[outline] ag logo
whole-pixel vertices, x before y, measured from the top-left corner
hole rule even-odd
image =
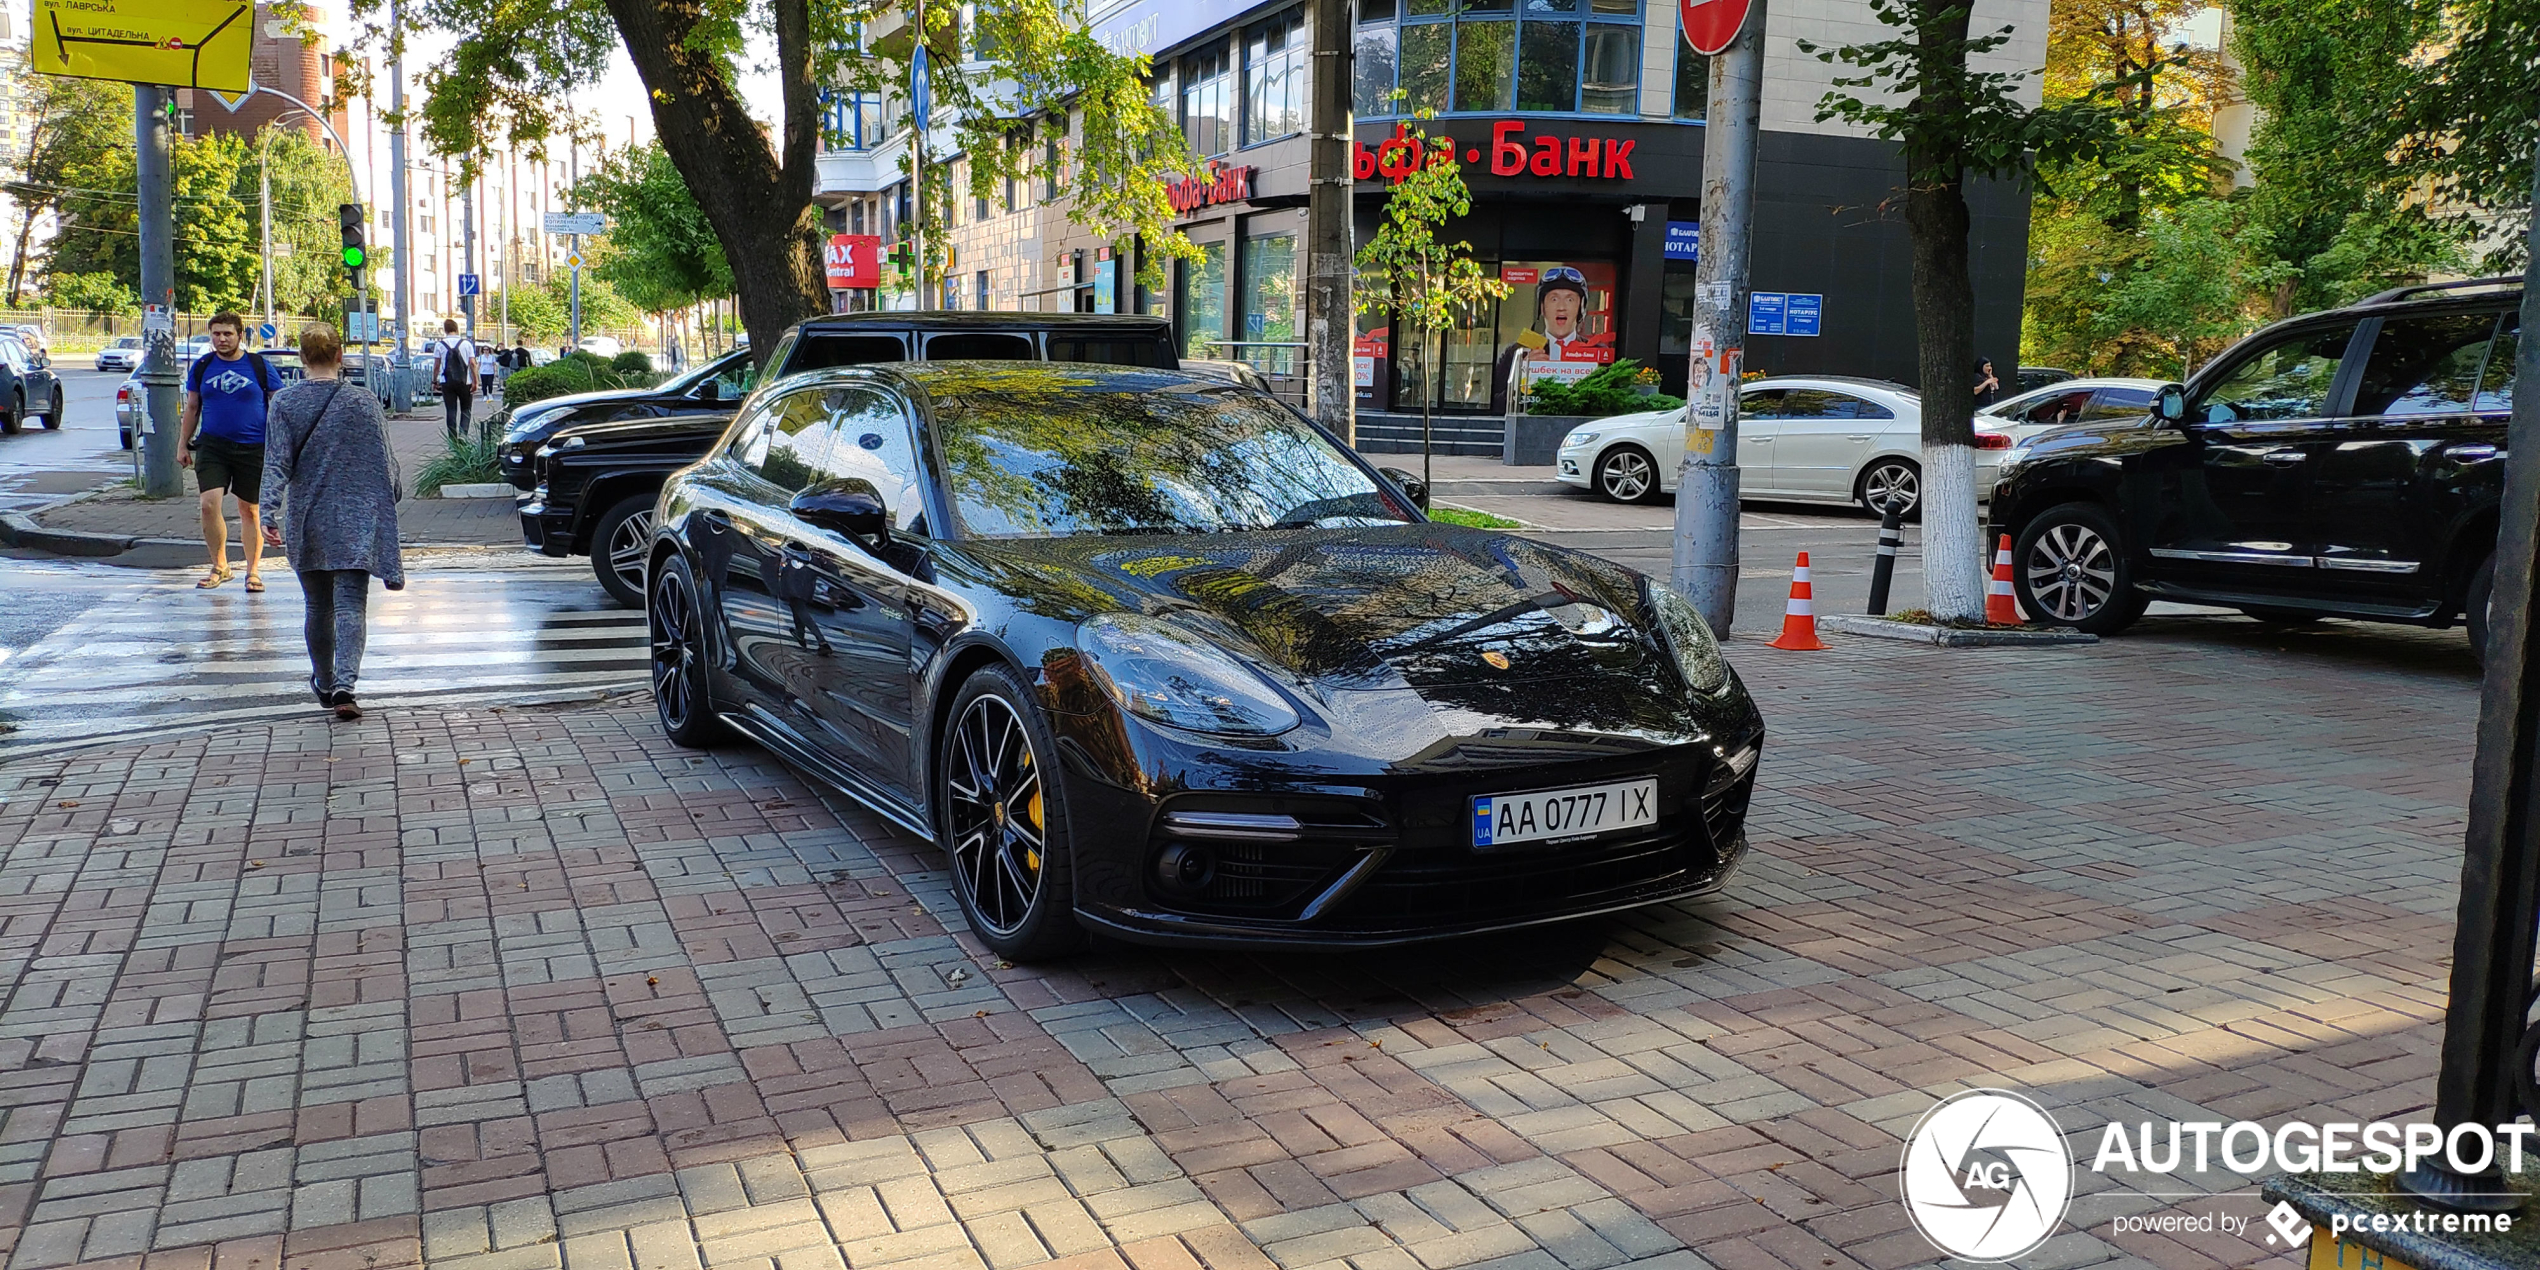
[[[1904,1202],[1919,1232],[1943,1253],[1973,1262],[2006,1262],[2024,1255],[2046,1240],[2061,1222],[2071,1197],[2071,1158],[2060,1128],[2039,1105],[2017,1094],[1983,1089],[1961,1092],[1942,1101],[1922,1118],[1907,1141],[1901,1177]]]

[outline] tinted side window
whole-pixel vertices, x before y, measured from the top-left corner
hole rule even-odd
[[[2137,418],[2149,413],[2157,396],[2157,391],[2135,388],[2106,388],[2098,391],[2079,417],[2084,421]]]
[[[1883,405],[1864,399],[1837,393],[1828,393],[1826,417],[1871,420],[1894,419],[1894,413]]]
[[[822,480],[861,479],[870,482],[885,501],[894,527],[922,533],[923,502],[919,484],[919,469],[911,430],[902,404],[888,392],[866,387],[837,387],[818,394],[830,437],[819,458],[818,475]]]
[[[926,342],[926,360],[1039,360],[1030,335],[1003,332],[969,332],[931,336]]]
[[[2509,312],[2503,316],[2502,327],[2495,339],[2477,393],[2475,409],[2484,412],[2511,410],[2518,342],[2519,313]]]
[[[764,451],[755,465],[760,477],[788,492],[799,491],[811,482],[823,459],[822,449],[829,435],[821,391],[791,393],[772,405],[773,425],[766,434]]]
[[[1823,390],[1788,389],[1778,416],[1785,419],[1814,419],[1828,417],[1830,404],[1837,396]]]
[[[908,356],[903,340],[897,335],[811,335],[805,339],[794,364],[790,366],[788,372],[906,360]]]
[[[2204,392],[2187,417],[2205,423],[2318,418],[2330,410],[2330,395],[2354,328],[2351,323],[2283,338],[2243,360]]]
[[[2050,393],[2014,413],[2014,417],[2025,423],[2057,425],[2074,422],[2083,417],[2092,394],[2086,390]]]
[[[1052,334],[1045,339],[1049,360],[1169,369],[1177,365],[1169,348],[1158,340],[1101,336],[1083,336]]]
[[[2415,416],[2460,413],[2470,410],[2498,314],[2454,314],[2387,320],[2378,335],[2360,381],[2354,411],[2355,415]]]
[[[1774,389],[1746,392],[1740,395],[1739,412],[1742,419],[1772,419],[1781,417],[1786,390]]]

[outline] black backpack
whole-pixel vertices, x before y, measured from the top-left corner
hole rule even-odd
[[[444,339],[439,357],[441,387],[446,391],[465,391],[473,386],[473,358],[461,354],[464,337]]]

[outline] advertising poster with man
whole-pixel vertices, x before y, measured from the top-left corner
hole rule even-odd
[[[1514,383],[1519,394],[1543,378],[1574,382],[1615,359],[1613,264],[1607,262],[1514,261],[1502,263],[1500,278],[1513,288],[1500,306],[1500,330],[1517,332],[1497,356],[1494,369],[1491,411],[1506,413]]]

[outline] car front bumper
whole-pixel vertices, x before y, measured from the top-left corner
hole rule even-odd
[[[1592,486],[1592,476],[1589,472],[1591,451],[1584,449],[1556,454],[1555,478],[1565,484],[1584,489]]]
[[[525,547],[551,557],[564,557],[576,554],[573,545],[573,518],[571,509],[552,509],[543,501],[532,499],[521,504],[518,509]]]

